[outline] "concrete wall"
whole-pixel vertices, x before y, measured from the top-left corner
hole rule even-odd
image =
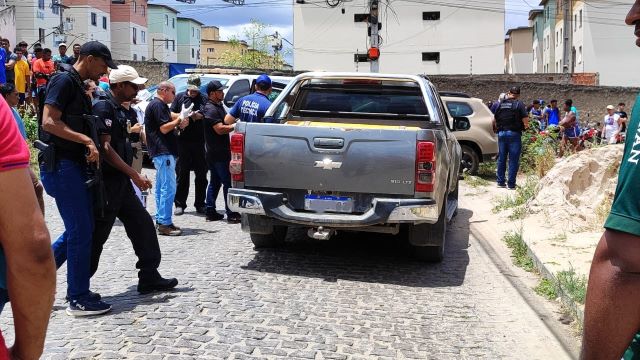
[[[167,63],[143,61],[138,61],[124,60],[116,59],[117,64],[122,65],[129,65],[135,68],[141,77],[149,78],[149,80],[146,85],[148,86],[155,85],[169,78],[169,67]]]
[[[429,76],[430,80],[436,85],[439,91],[462,91],[472,96],[481,98],[486,101],[496,100],[501,92],[505,92],[511,87],[515,85],[521,86],[521,98],[526,104],[535,99],[543,99],[547,102],[552,99],[557,99],[559,103],[566,99],[572,98],[579,111],[581,121],[588,121],[593,122],[600,121],[605,114],[607,105],[616,105],[620,102],[625,102],[630,110],[639,92],[640,88],[589,86],[570,85],[559,83],[539,83],[518,81],[488,80],[471,77]]]
[[[392,11],[381,5],[379,18],[383,25],[380,35],[383,41],[379,63],[381,72],[398,73],[464,74],[502,73],[504,69],[504,0],[494,2],[495,12],[483,11],[462,0],[451,1],[444,5],[398,0],[389,6]],[[354,15],[369,13],[367,0],[354,0],[347,6],[335,8],[322,7],[310,3],[293,5],[294,21],[294,69],[306,69],[336,71],[370,71],[368,62],[354,63],[355,53],[367,54],[367,22],[354,22]],[[423,61],[422,56],[426,52],[440,52],[440,61]],[[423,20],[423,12],[440,11],[440,20]]]

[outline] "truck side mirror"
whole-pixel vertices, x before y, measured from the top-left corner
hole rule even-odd
[[[454,131],[465,131],[469,130],[471,126],[470,121],[467,117],[454,117]]]

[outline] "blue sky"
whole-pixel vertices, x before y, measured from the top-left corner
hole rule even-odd
[[[275,0],[245,0],[245,6],[233,6],[221,0],[196,0],[196,4],[186,4],[176,1],[156,0],[151,2],[165,4],[175,8],[181,12],[180,16],[195,18],[205,24],[218,26],[221,31],[221,37],[225,39],[233,35],[241,35],[243,27],[254,18],[272,26],[271,32],[277,31],[286,38],[292,41],[292,12],[290,1],[284,0],[275,4]],[[528,16],[526,14],[531,8],[530,4],[537,5],[540,0],[507,0],[505,29],[527,25]],[[270,4],[259,5],[266,2]]]

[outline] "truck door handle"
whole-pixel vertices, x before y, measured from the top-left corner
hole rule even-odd
[[[340,149],[344,147],[344,139],[334,138],[314,138],[314,145],[316,148],[331,149]]]

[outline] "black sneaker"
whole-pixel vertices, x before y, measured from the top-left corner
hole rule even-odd
[[[165,291],[170,290],[174,288],[178,285],[178,280],[174,278],[166,279],[161,277],[154,280],[140,280],[137,287],[137,291],[141,294],[146,294],[157,291]]]
[[[205,214],[206,212],[206,207],[202,206],[203,207],[196,207],[196,212],[199,214]]]
[[[497,186],[499,188],[506,188],[506,184],[502,184],[498,183]]]
[[[510,190],[516,190],[517,189],[516,186],[511,187],[510,185],[508,188]]]
[[[206,215],[206,221],[219,221],[224,219],[224,215],[223,215],[216,212],[214,213],[210,213]]]
[[[234,213],[227,215],[227,221],[232,224],[236,224],[241,222],[241,215],[237,213]]]
[[[94,301],[100,301],[101,299],[101,295],[98,293],[94,293],[96,292],[89,291],[89,293],[87,296],[88,299]],[[69,298],[68,294],[65,298],[65,302],[69,302]]]
[[[66,313],[71,316],[80,317],[87,316],[100,315],[108,312],[112,309],[111,305],[104,302],[100,300],[97,301],[86,298],[84,299],[78,299],[70,301],[69,306],[66,310]]]

